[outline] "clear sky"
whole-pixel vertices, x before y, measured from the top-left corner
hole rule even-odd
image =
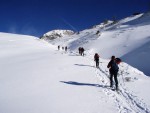
[[[68,29],[76,31],[79,31],[88,28],[92,27],[94,25],[98,24],[107,19],[112,19],[112,17],[117,17],[115,18],[119,19],[132,15],[133,13],[140,12],[146,12],[149,8],[150,10],[150,0],[0,0],[0,32],[4,32],[21,34],[37,36],[41,36],[45,33],[51,30],[58,29]]]

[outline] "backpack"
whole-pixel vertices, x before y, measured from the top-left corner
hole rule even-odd
[[[118,64],[116,63],[117,62],[112,60],[111,65],[111,70],[114,71],[118,71],[119,69]]]
[[[96,53],[94,57],[94,59],[99,59],[99,55]]]
[[[123,61],[119,58],[116,58],[116,63],[119,64]]]

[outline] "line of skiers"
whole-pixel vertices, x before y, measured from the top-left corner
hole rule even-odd
[[[85,51],[83,47],[79,47],[78,50],[80,55],[83,56],[84,56],[84,51]]]
[[[67,47],[67,46],[63,47],[62,48],[63,51],[65,48],[66,53],[68,48]],[[60,45],[58,45],[58,50],[60,50]]]
[[[121,59],[119,58],[115,58],[115,56],[112,56],[110,61],[109,62],[107,66],[108,69],[109,67],[110,79],[110,87],[113,88],[113,79],[114,77],[115,84],[115,88],[118,92],[118,81],[117,77],[119,69],[118,63],[119,65],[121,61]],[[96,67],[99,68],[99,59],[100,55],[99,57],[98,53],[95,53],[94,58],[95,63],[96,61]]]
[[[121,59],[119,58],[114,57],[116,56],[112,56],[110,61],[109,62],[107,66],[108,69],[109,67],[110,79],[110,87],[113,88],[113,78],[115,82],[115,88],[118,92],[118,81],[117,77],[119,69],[118,63],[119,65],[121,61]],[[96,62],[96,68],[99,68],[99,61],[100,55],[97,53],[95,53],[94,58],[95,64]],[[80,55],[83,56],[84,56],[84,51],[85,51],[83,47],[79,47],[78,50]],[[65,51],[67,51],[67,47],[66,49],[67,45],[65,48]],[[60,48],[60,46],[58,46],[58,51]]]

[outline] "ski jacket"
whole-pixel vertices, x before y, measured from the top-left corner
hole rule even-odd
[[[118,65],[115,60],[112,60],[108,63],[107,68],[111,68],[109,69],[110,73],[115,73],[119,71],[119,69]]]
[[[99,56],[100,55],[96,54],[94,56],[94,61],[99,60]]]

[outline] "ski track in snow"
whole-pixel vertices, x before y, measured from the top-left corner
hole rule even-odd
[[[144,102],[141,102],[143,101],[138,99],[140,98],[136,98],[138,97],[134,95],[127,90],[120,84],[119,91],[120,98],[117,93],[118,92],[111,91],[110,89],[106,89],[105,87],[104,91],[107,95],[113,97],[118,107],[119,113],[129,113],[133,112],[138,113],[150,113],[150,110],[149,109]],[[98,76],[99,76],[103,79],[102,80],[106,81],[106,78],[104,77],[108,76],[107,73],[106,73],[102,70],[100,68],[99,72],[96,71],[98,70],[96,70],[95,70]],[[105,85],[109,84],[108,79],[107,82],[101,82],[104,83]],[[129,106],[124,105],[126,104]]]
[[[138,98],[127,90],[120,84],[119,90],[119,94],[116,94],[118,93],[110,90],[111,89],[106,89],[106,88],[102,91],[104,91],[106,95],[111,96],[114,100],[114,101],[116,104],[118,108],[119,112],[120,113],[132,113],[130,112],[134,113],[132,112],[137,113],[150,113],[150,111],[148,107],[147,107],[145,103],[144,103]],[[99,79],[101,77],[102,82],[101,83],[101,84],[106,85],[110,84],[109,83],[108,77],[106,80],[106,76],[108,76],[106,72],[105,74],[105,70],[104,72],[101,68],[101,66],[99,70],[97,68],[95,71]],[[129,106],[126,106],[127,105]]]
[[[119,92],[117,93],[116,91],[112,91],[109,86],[110,82],[109,84],[109,76],[108,72],[106,72],[103,68],[102,62],[100,62],[100,68],[94,68],[94,71],[96,74],[97,79],[99,79],[98,84],[102,85],[103,86],[103,90],[102,90],[104,94],[113,99],[113,100],[117,107],[118,112],[121,113],[150,113],[150,111],[146,104],[141,100],[143,99],[141,99],[135,95],[133,94],[128,90],[121,84],[118,85],[120,85],[119,88]],[[91,66],[93,67],[95,66],[95,62],[90,58],[90,54],[89,56],[85,56],[89,61]],[[71,52],[71,54],[76,54],[77,56],[77,53],[73,52]]]

